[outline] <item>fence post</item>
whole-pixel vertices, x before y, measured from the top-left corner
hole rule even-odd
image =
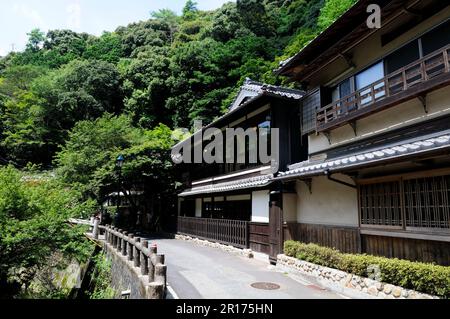
[[[121,229],[118,229],[117,232],[118,232],[117,237],[117,251],[120,253],[122,250],[122,243],[123,241],[122,236],[123,234]]]
[[[141,273],[143,275],[147,275],[148,273],[148,259],[145,253],[145,250],[148,249],[148,242],[147,240],[143,240],[142,243],[142,250],[140,255],[141,259],[140,261]]]
[[[99,237],[99,220],[98,218],[94,218],[93,235],[94,239],[98,239]]]
[[[164,293],[164,285],[161,283],[151,282],[147,287],[147,298],[150,299],[163,299]]]
[[[158,264],[156,265],[155,266],[155,271],[154,282],[160,283],[163,284],[164,288],[166,286],[166,282],[167,266],[162,264]]]
[[[134,267],[140,267],[140,258],[141,258],[140,254],[140,250],[138,249],[138,245],[140,245],[141,239],[140,237],[136,237],[135,240],[135,245],[133,246],[134,250],[133,254],[134,260]]]
[[[113,227],[111,234],[112,232],[112,239],[111,237],[113,247],[116,249],[118,244],[117,235],[117,228],[115,227]]]
[[[149,246],[148,263],[148,270],[149,282],[153,282],[154,281],[155,273],[155,263],[154,263],[157,251],[157,247],[155,246],[151,246],[150,248]]]
[[[134,238],[134,234],[129,234],[128,251],[128,259],[129,261],[133,261],[133,257],[134,243],[135,243]]]
[[[123,233],[122,248],[122,255],[125,256],[127,255],[128,237],[128,232],[124,231]]]
[[[250,248],[250,224],[249,222],[245,222],[245,227],[244,231],[245,231],[246,244],[246,248]]]

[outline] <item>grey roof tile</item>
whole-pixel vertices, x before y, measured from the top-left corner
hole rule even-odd
[[[293,176],[307,176],[321,174],[327,169],[336,170],[342,168],[349,168],[363,164],[367,164],[408,155],[420,154],[442,148],[450,148],[450,131],[441,132],[436,136],[431,138],[425,137],[416,141],[405,141],[397,143],[393,145],[386,146],[367,152],[353,154],[337,159],[331,159],[316,163],[307,161],[291,165],[289,170],[278,174],[278,177]]]
[[[181,197],[199,194],[204,194],[221,192],[252,188],[258,187],[262,187],[268,185],[272,182],[273,174],[264,175],[237,180],[233,181],[214,184],[209,184],[205,186],[201,186],[192,188],[181,193],[178,195]]]

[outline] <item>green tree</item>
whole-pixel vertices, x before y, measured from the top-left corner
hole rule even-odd
[[[46,38],[44,33],[38,29],[34,29],[29,33],[27,34],[29,38],[25,49],[35,52],[39,50],[44,42]]]
[[[176,13],[169,9],[159,9],[161,10],[155,12],[151,12],[151,17],[164,23],[168,25],[169,29],[169,35],[170,43],[173,43],[175,35],[178,29],[179,25],[179,20],[180,20]]]
[[[338,18],[344,13],[353,5],[358,1],[356,0],[326,0],[324,5],[320,11],[320,15],[318,19],[318,25],[321,30],[323,30],[329,26]]]
[[[105,32],[100,38],[89,38],[86,49],[83,56],[88,59],[105,61],[111,63],[118,63],[120,59],[124,56],[121,39],[116,33]]]
[[[187,1],[182,11],[183,17],[184,19],[188,20],[193,19],[198,11],[196,2],[192,0],[187,0]]]
[[[89,216],[93,211],[95,203],[81,201],[80,194],[65,187],[55,180],[47,176],[28,176],[9,166],[0,168],[0,295],[7,293],[6,297],[11,297],[20,293],[20,287],[24,287],[26,292],[37,271],[48,263],[51,255],[56,251],[63,253],[68,259],[75,258],[81,262],[85,261],[91,251],[90,243],[83,239],[82,228],[72,228],[66,223],[69,217]],[[7,291],[7,288],[14,287],[13,283],[17,284],[18,290]]]

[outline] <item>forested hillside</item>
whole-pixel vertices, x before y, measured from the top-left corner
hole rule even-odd
[[[146,130],[152,129],[162,123],[170,128],[191,126],[193,119],[201,119],[208,122],[226,110],[233,96],[246,77],[274,84],[281,82],[272,73],[280,61],[295,53],[345,10],[355,0],[238,0],[211,12],[198,11],[193,1],[187,1],[181,17],[167,9],[149,13],[149,20],[131,24],[99,37],[66,30],[54,30],[45,34],[36,29],[29,32],[29,40],[24,52],[10,54],[0,60],[0,161],[22,167],[29,163],[50,167],[54,165],[54,155],[65,144],[71,129],[81,120],[93,121],[107,113],[118,115],[123,114],[130,118],[132,126]]]
[[[356,1],[352,0],[242,0],[228,3],[211,13],[197,10],[195,2],[188,0],[181,16],[167,10],[150,13],[147,21],[134,23],[98,37],[66,30],[53,30],[45,34],[37,29],[30,31],[26,50],[0,58],[0,297],[51,297],[66,298],[71,293],[53,281],[51,272],[57,267],[62,269],[75,260],[83,264],[93,248],[80,236],[84,229],[70,228],[66,222],[69,217],[86,218],[103,209],[99,206],[111,191],[144,190],[150,230],[158,230],[162,220],[176,212],[174,201],[177,183],[169,152],[177,127],[190,127],[195,118],[208,122],[224,113],[246,77],[272,84],[284,84],[273,73],[281,61],[296,53]],[[125,161],[119,174],[116,165],[117,155],[123,155]],[[132,210],[135,216],[139,208],[133,204]],[[107,211],[111,217],[115,211]]]

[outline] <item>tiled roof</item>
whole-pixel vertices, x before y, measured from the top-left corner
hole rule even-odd
[[[205,186],[194,187],[179,194],[180,197],[199,194],[206,194],[211,193],[233,191],[243,189],[253,188],[266,186],[270,184],[273,177],[270,173],[269,175],[265,175],[254,177],[247,178],[233,181],[214,184],[210,184]]]
[[[254,81],[248,78],[247,78],[244,84],[241,88],[241,92],[243,90],[252,91],[258,94],[254,96],[248,100],[240,105],[232,107],[237,97],[235,99],[227,113],[219,117],[214,121],[203,128],[213,127],[216,122],[225,118],[229,116],[243,105],[247,105],[251,103],[256,99],[266,94],[270,95],[274,95],[286,98],[297,100],[301,99],[304,95],[303,91],[276,86],[266,84]],[[191,136],[177,143],[174,147],[178,146],[191,138]],[[195,134],[199,134],[200,130],[194,133]]]
[[[283,97],[294,99],[298,100],[302,98],[304,94],[302,91],[266,84],[254,81],[250,79],[246,79],[246,81],[240,90],[246,90],[255,92],[259,94],[264,94],[265,92]]]
[[[418,155],[435,150],[450,148],[450,130],[445,132],[441,132],[432,137],[425,137],[414,140],[405,141],[393,144],[380,148],[358,153],[348,155],[344,157],[317,162],[311,162],[307,161],[291,165],[289,171],[279,173],[277,178],[312,176],[321,174],[328,170],[341,170],[347,168],[353,168],[358,166],[370,164],[406,156]]]

